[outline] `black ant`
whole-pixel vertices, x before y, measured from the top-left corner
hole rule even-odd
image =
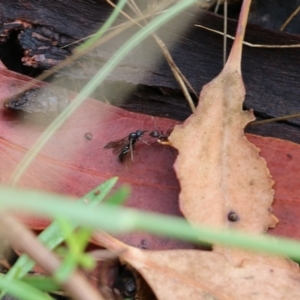
[[[171,144],[168,138],[173,130],[174,129],[168,129],[165,135],[162,131],[155,130],[150,132],[149,135],[154,138],[157,138],[157,140],[156,142],[163,145],[171,145]]]
[[[108,144],[103,147],[106,148],[114,148],[114,153],[120,152],[119,153],[118,158],[120,162],[122,162],[127,158],[129,151],[131,155],[131,160],[133,160],[133,151],[135,147],[136,142],[141,141],[143,141],[139,139],[144,135],[144,133],[148,131],[137,130],[136,132],[131,132],[127,137],[113,141],[109,142]]]

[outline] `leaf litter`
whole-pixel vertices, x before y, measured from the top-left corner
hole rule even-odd
[[[243,129],[253,118],[252,112],[241,111],[245,92],[240,72],[240,60],[235,52],[219,76],[203,88],[196,114],[190,117],[183,125],[176,127],[169,139],[180,152],[175,167],[181,187],[180,204],[184,216],[193,224],[205,224],[221,228],[228,227],[255,233],[264,233],[268,228],[276,226],[277,220],[270,210],[273,199],[272,180],[266,167],[266,163],[259,155],[258,149],[245,138]],[[213,252],[190,250],[155,251],[145,251],[133,248],[118,241],[110,244],[100,238],[98,243],[112,250],[127,249],[121,256],[141,273],[151,286],[159,299],[181,299],[185,298],[200,299],[238,299],[243,298],[254,299],[295,299],[300,294],[298,284],[299,280],[298,267],[286,259],[226,248],[215,245]],[[88,179],[82,183],[79,190],[74,191],[79,179],[86,177],[77,175],[70,177],[70,172],[64,173],[63,184],[54,183],[46,188],[53,191],[77,195],[81,195],[89,189],[94,182],[111,176],[111,172],[117,175],[121,167],[111,159],[109,174],[104,168],[100,174],[96,169],[103,165],[101,160],[94,168],[95,158],[89,160],[87,164],[82,161],[90,156],[82,149],[72,157],[66,150],[66,157],[60,157],[51,144],[38,159],[45,164],[49,160],[45,170],[57,164],[58,168],[53,170],[53,175],[65,170],[70,170],[73,174],[84,172]],[[6,174],[10,172],[24,152],[39,133],[35,131],[31,136],[26,135],[26,141],[19,136],[18,146],[6,131],[2,135],[2,152],[7,153],[7,149],[14,150],[19,154],[11,157]],[[32,182],[32,177],[36,177],[35,168],[41,170],[38,164],[21,185],[43,188],[49,181],[49,176],[42,176]],[[86,128],[74,126],[82,116],[86,115],[83,109],[59,134],[75,130],[77,135],[86,135]],[[249,138],[266,149],[270,141],[277,145],[289,143],[287,142],[251,136]],[[107,133],[104,139],[113,133],[109,123],[105,123],[110,118],[116,120],[111,113],[108,118],[102,119],[102,129]],[[128,170],[123,171],[126,175],[127,181],[139,185],[136,181],[139,176],[139,170],[133,177]],[[139,121],[146,126],[153,126],[153,121],[145,121],[145,116]],[[65,145],[64,150],[73,142],[61,140],[61,145]],[[98,146],[99,157],[103,155],[107,161],[107,155]],[[122,123],[115,132],[127,126],[122,118]],[[290,150],[297,152],[299,146],[293,144]],[[289,200],[289,192],[284,196],[279,201]],[[176,188],[176,182],[162,183]],[[16,130],[16,123],[11,123],[12,133]],[[77,158],[79,162],[78,166],[71,165]],[[145,164],[144,159],[139,156],[134,160],[139,160]],[[92,103],[88,104],[94,109],[98,104]],[[3,120],[7,119],[6,114],[1,114]],[[130,126],[129,131],[138,129]],[[84,120],[82,124],[87,124],[89,120]],[[297,193],[292,200],[297,201]],[[89,115],[92,121],[97,119]],[[93,132],[95,139],[99,136]],[[70,189],[64,190],[63,185]]]
[[[106,143],[115,138],[121,137],[129,132],[139,128],[166,132],[179,123],[173,120],[154,117],[133,113],[101,103],[89,98],[59,131],[37,157],[33,169],[29,169],[20,182],[21,186],[81,197],[101,182],[117,174],[121,183],[129,183],[132,187],[132,194],[127,204],[131,207],[174,215],[180,215],[177,202],[179,189],[179,185],[172,167],[177,154],[168,147],[163,147],[157,143],[150,146],[143,144],[138,144],[132,165],[128,169],[118,162],[117,156],[103,148]],[[266,160],[274,180],[275,198],[273,209],[280,222],[270,233],[293,238],[300,238],[300,228],[299,224],[300,216],[299,202],[300,188],[297,175],[300,171],[300,145],[284,140],[247,134],[247,138],[254,144],[261,149],[261,154]],[[13,94],[16,88],[24,85],[30,78],[8,71],[0,70],[0,86],[1,94],[0,123],[1,183],[7,183],[11,173],[27,150],[41,133],[43,127],[35,126],[28,120],[17,119],[14,115],[10,115],[3,106],[5,99]],[[44,229],[50,222],[36,218],[27,218],[25,223],[33,229]],[[141,246],[150,249],[161,249],[159,245],[153,247],[152,241]],[[86,138],[87,134],[94,136],[91,140]],[[158,138],[151,138],[150,144]],[[126,242],[132,245],[138,245],[132,244],[128,238]],[[102,118],[103,113],[108,118]]]
[[[252,111],[243,111],[242,106],[245,94],[245,90],[241,74],[241,62],[242,46],[251,0],[244,0],[242,8],[235,41],[229,59],[220,75],[204,87],[201,93],[198,107],[195,113],[185,121],[183,125],[177,125],[169,137],[170,142],[180,152],[174,166],[181,188],[179,199],[181,210],[188,221],[194,225],[201,224],[219,228],[231,228],[255,234],[262,234],[277,224],[278,220],[272,213],[272,204],[274,195],[273,182],[264,159],[259,156],[259,149],[249,142],[244,135],[244,127],[254,119]],[[185,250],[159,252],[143,251],[125,247],[128,251],[122,257],[141,273],[153,289],[158,299],[270,299],[294,299],[300,296],[299,275],[299,267],[285,258],[267,255],[263,255],[215,244],[212,252]]]
[[[181,125],[176,126],[169,139],[172,144],[179,152],[174,166],[181,186],[181,190],[179,198],[181,210],[188,221],[195,225],[202,224],[219,228],[232,228],[255,234],[263,234],[270,228],[275,227],[278,221],[272,213],[273,191],[272,187],[273,183],[265,162],[259,155],[259,150],[247,140],[244,134],[244,127],[254,119],[252,111],[243,111],[242,106],[245,94],[245,90],[241,74],[241,63],[242,45],[251,1],[244,0],[241,12],[235,41],[227,62],[222,72],[213,80],[203,87],[196,112]],[[211,260],[211,268],[217,273],[219,269],[227,270],[224,274],[222,284],[230,278],[234,284],[227,283],[226,287],[234,291],[229,299],[237,299],[241,298],[237,290],[247,295],[243,298],[250,299],[253,292],[253,286],[261,285],[273,299],[286,299],[288,289],[291,299],[300,294],[300,286],[295,278],[300,278],[298,266],[284,258],[255,254],[251,252],[218,245],[214,245]],[[292,272],[294,276],[282,276],[283,282],[279,280],[276,285],[270,278],[270,270],[274,271],[276,265]],[[240,277],[233,278],[235,273],[242,268],[241,276],[245,276],[247,272],[251,273],[252,284],[247,289],[245,283],[239,283]],[[208,268],[201,268],[201,260],[195,259],[194,263],[204,274]],[[257,298],[266,299],[265,295],[259,295],[255,293]],[[216,282],[220,273],[213,276]],[[215,287],[220,292],[220,285]],[[275,278],[281,278],[278,273]],[[252,273],[251,268],[257,270]],[[270,287],[270,280],[274,285]]]
[[[179,152],[175,165],[175,170],[181,186],[180,207],[187,220],[193,224],[204,224],[220,228],[232,228],[261,235],[277,224],[278,220],[272,213],[271,208],[274,192],[272,188],[273,182],[264,159],[259,156],[259,150],[247,140],[244,134],[244,127],[254,119],[252,112],[242,110],[245,92],[240,70],[241,44],[244,33],[238,31],[238,36],[227,64],[219,76],[203,88],[197,110],[184,124],[176,126],[169,139]],[[186,250],[156,251],[145,251],[130,247],[103,233],[97,233],[96,237],[99,243],[113,251],[126,251],[120,256],[141,274],[152,288],[158,299],[297,299],[300,295],[299,270],[297,265],[285,258],[260,254],[214,245],[213,251]],[[247,12],[251,1],[244,1],[241,19],[247,20]]]

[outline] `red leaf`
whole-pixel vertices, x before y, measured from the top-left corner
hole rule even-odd
[[[299,239],[300,237],[300,230],[299,226],[300,222],[300,210],[299,206],[300,196],[300,187],[299,183],[300,167],[300,145],[280,139],[248,135],[249,140],[261,149],[261,155],[266,159],[269,170],[275,182],[274,186],[275,194],[275,199],[273,203],[273,212],[280,221],[274,229],[269,230],[269,233]]]
[[[127,166],[119,162],[117,156],[109,149],[102,148],[110,141],[121,138],[138,129],[147,130],[160,129],[166,131],[175,122],[132,113],[90,99],[85,102],[53,137],[47,144],[33,162],[19,182],[20,186],[33,188],[80,197],[99,184],[112,176],[120,176],[120,184],[129,184],[133,187],[132,194],[125,205],[149,211],[180,216],[177,200],[179,190],[176,177],[172,167],[175,157],[175,152],[170,149],[157,144],[150,147],[140,142],[136,146],[137,153],[131,166]],[[25,83],[20,75],[15,76],[12,72],[0,72],[1,105],[0,119],[1,183],[8,183],[12,173],[26,152],[34,143],[41,134],[45,126],[34,124],[25,119],[18,119],[16,115],[6,110],[3,106],[3,102]],[[123,237],[122,240],[130,244],[144,248],[157,249],[187,247],[184,243],[173,243],[168,239],[159,239],[143,233]],[[26,219],[26,224],[36,229],[45,227],[48,223],[32,217]],[[85,137],[88,132],[93,137],[91,141]],[[147,138],[153,142],[154,138]]]
[[[109,178],[116,175],[120,177],[120,183],[126,183],[132,185],[132,194],[125,205],[149,211],[180,216],[178,205],[179,186],[173,169],[173,165],[176,155],[175,151],[157,144],[150,146],[141,143],[137,145],[133,163],[127,167],[119,162],[116,155],[109,149],[102,148],[110,141],[124,137],[137,129],[146,130],[153,130],[158,129],[166,131],[178,123],[172,120],[154,117],[125,111],[99,102],[89,98],[53,137],[37,157],[20,181],[20,186],[33,188],[76,196],[80,197],[100,183]],[[248,138],[261,149],[261,155],[267,160],[268,166],[275,182],[275,191],[274,214],[279,218],[280,222],[272,233],[296,238],[300,236],[300,212],[297,204],[300,187],[297,180],[299,172],[300,160],[300,145],[277,139],[249,135]],[[15,92],[23,85],[31,79],[5,70],[0,70],[0,101],[1,105],[0,116],[1,183],[7,183],[13,171],[26,152],[41,134],[45,126],[34,124],[25,119],[18,119],[15,114],[9,113],[3,106],[4,100]],[[188,246],[181,243],[174,243],[167,239],[159,239],[143,233],[122,237],[123,241],[135,246],[152,249],[182,248]],[[48,224],[35,218],[26,219],[26,224],[34,228],[43,228]],[[85,133],[91,133],[93,137],[90,141],[85,137]],[[145,140],[154,141],[145,135]]]

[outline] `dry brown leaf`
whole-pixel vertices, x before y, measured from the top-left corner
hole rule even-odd
[[[190,250],[176,250],[172,251],[151,252],[143,253],[144,264],[137,263],[135,259],[130,260],[132,263],[144,277],[155,292],[159,299],[256,299],[297,299],[300,295],[299,282],[300,276],[287,269],[271,266],[262,263],[246,260],[240,268],[236,268],[229,263],[223,255],[219,253]]]
[[[201,93],[199,104],[195,113],[182,125],[176,126],[170,137],[170,141],[180,152],[175,164],[175,169],[181,186],[180,201],[180,207],[185,217],[193,224],[203,224],[214,227],[223,228],[233,228],[257,234],[265,233],[268,228],[276,225],[278,219],[270,212],[274,193],[272,189],[273,182],[266,166],[265,160],[259,156],[259,150],[247,140],[244,134],[244,127],[254,119],[252,111],[243,111],[242,107],[245,94],[245,90],[240,69],[242,45],[248,13],[251,1],[244,0],[235,41],[227,63],[220,75],[204,87]],[[249,253],[216,246],[215,250],[224,253],[233,264],[240,265],[245,257],[249,257]]]
[[[193,250],[146,251],[131,247],[124,244],[104,233],[97,233],[95,237],[99,242],[112,251],[123,251],[121,257],[130,264],[141,274],[151,287],[159,300],[169,299],[218,299],[222,300],[247,299],[298,299],[300,296],[300,274],[296,273],[291,270],[255,261],[245,260],[242,265],[238,268],[229,263],[222,253]]]
[[[203,224],[223,228],[228,227],[241,229],[255,233],[265,232],[272,223],[270,219],[270,210],[273,199],[272,181],[268,172],[265,161],[259,156],[257,148],[246,139],[243,130],[246,124],[253,120],[252,112],[241,110],[245,92],[241,77],[238,72],[225,69],[218,77],[204,87],[201,93],[199,105],[196,112],[182,125],[176,126],[170,138],[171,142],[179,151],[175,166],[176,172],[181,185],[180,202],[182,211],[187,219],[194,224]],[[229,212],[234,212],[239,220],[235,222],[227,220]]]

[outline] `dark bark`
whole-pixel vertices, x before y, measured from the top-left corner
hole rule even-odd
[[[46,69],[57,64],[71,53],[74,46],[61,48],[78,39],[88,36],[97,30],[111,12],[110,6],[104,1],[62,1],[12,0],[0,2],[0,33],[3,44],[0,50],[1,59],[5,58],[4,48],[14,33],[22,54],[22,62],[30,66]],[[105,84],[98,89],[96,96],[105,95],[109,101],[126,109],[154,115],[165,116],[183,121],[191,112],[166,62],[162,57],[161,51],[151,36],[125,58],[108,77]],[[299,49],[275,49],[253,48],[245,46],[243,53],[242,70],[247,92],[245,104],[246,109],[253,108],[259,118],[275,117],[300,112],[300,94],[299,75],[300,66]],[[213,14],[192,9],[183,13],[159,30],[158,34],[171,51],[174,60],[197,92],[222,70],[222,36],[194,26],[194,22],[222,31],[223,18]],[[138,28],[134,26],[60,72],[59,76],[81,84],[93,76]],[[248,127],[248,131],[259,134],[284,138],[300,143],[300,118],[280,123]],[[247,28],[246,40],[252,43],[269,44],[300,44],[300,37],[272,31],[250,24]],[[228,20],[229,34],[234,35],[237,21]],[[233,43],[229,40],[228,51]],[[118,23],[123,22],[124,18],[119,18]],[[186,22],[186,30],[181,30],[184,26]]]
[[[295,11],[300,4],[300,0],[253,0],[251,6],[251,11],[249,17],[249,22],[274,30],[280,30],[280,28],[294,11]],[[299,34],[300,32],[300,14],[296,14],[287,25],[283,31],[290,33]]]

